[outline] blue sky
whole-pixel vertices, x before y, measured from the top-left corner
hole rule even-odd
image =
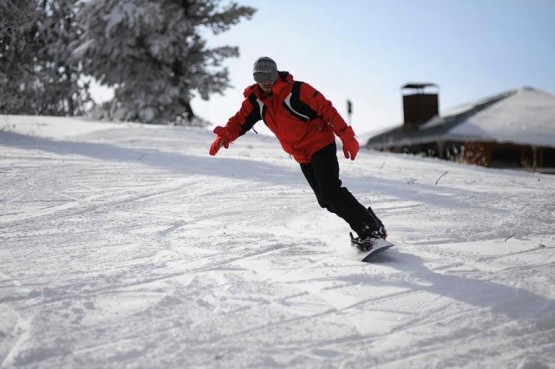
[[[396,126],[402,122],[401,86],[408,82],[433,82],[439,84],[440,110],[523,86],[531,86],[555,95],[555,0],[237,0],[241,4],[259,9],[250,21],[245,20],[228,31],[209,38],[209,46],[234,45],[240,48],[241,57],[227,60],[232,87],[225,91],[225,96],[214,95],[208,103],[196,98],[192,103],[195,112],[216,124],[222,124],[241,107],[243,88],[252,83],[252,64],[258,56],[269,56],[275,59],[279,69],[289,71],[296,79],[308,82],[330,99],[347,121],[346,102],[349,98],[353,103],[352,124],[358,134]]]

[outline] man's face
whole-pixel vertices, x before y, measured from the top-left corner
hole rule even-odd
[[[261,83],[258,83],[258,84],[263,91],[266,92],[270,92],[274,83],[272,82],[265,82]]]
[[[263,91],[268,92],[272,91],[271,90],[273,85],[277,79],[277,72],[274,71],[270,72],[260,72],[254,73],[254,78],[257,83]]]

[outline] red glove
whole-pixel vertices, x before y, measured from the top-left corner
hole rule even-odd
[[[224,127],[218,126],[214,129],[213,133],[217,134],[217,137],[210,146],[209,153],[212,156],[216,155],[216,154],[222,146],[227,149],[229,148],[229,144],[231,140],[230,141],[228,130]]]
[[[340,133],[339,138],[341,139],[343,146],[343,150],[345,158],[349,159],[354,160],[359,150],[359,144],[354,135],[355,135],[353,130],[351,126],[347,127]]]

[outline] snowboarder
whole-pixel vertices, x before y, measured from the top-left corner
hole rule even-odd
[[[239,111],[229,119],[225,127],[217,126],[213,131],[217,136],[209,150],[210,155],[215,155],[222,146],[227,149],[230,143],[251,129],[256,122],[263,120],[279,141],[283,149],[299,163],[303,174],[314,192],[320,206],[344,219],[358,236],[354,238],[351,234],[352,244],[363,250],[371,249],[373,242],[379,238],[386,239],[386,229],[371,208],[366,208],[343,186],[339,176],[339,167],[334,133],[341,139],[345,158],[354,160],[359,150],[359,145],[352,127],[348,126],[344,120],[333,106],[322,94],[307,83],[294,80],[292,75],[285,71],[278,71],[276,62],[268,57],[259,57],[254,64],[253,75],[256,83],[246,88],[244,92],[245,98]]]

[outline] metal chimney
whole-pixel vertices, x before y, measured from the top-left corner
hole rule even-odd
[[[439,115],[439,100],[438,98],[439,88],[436,84],[430,83],[410,83],[403,86],[402,85],[404,118],[404,125],[412,128],[420,126],[435,116]],[[429,89],[435,90],[430,92]]]

